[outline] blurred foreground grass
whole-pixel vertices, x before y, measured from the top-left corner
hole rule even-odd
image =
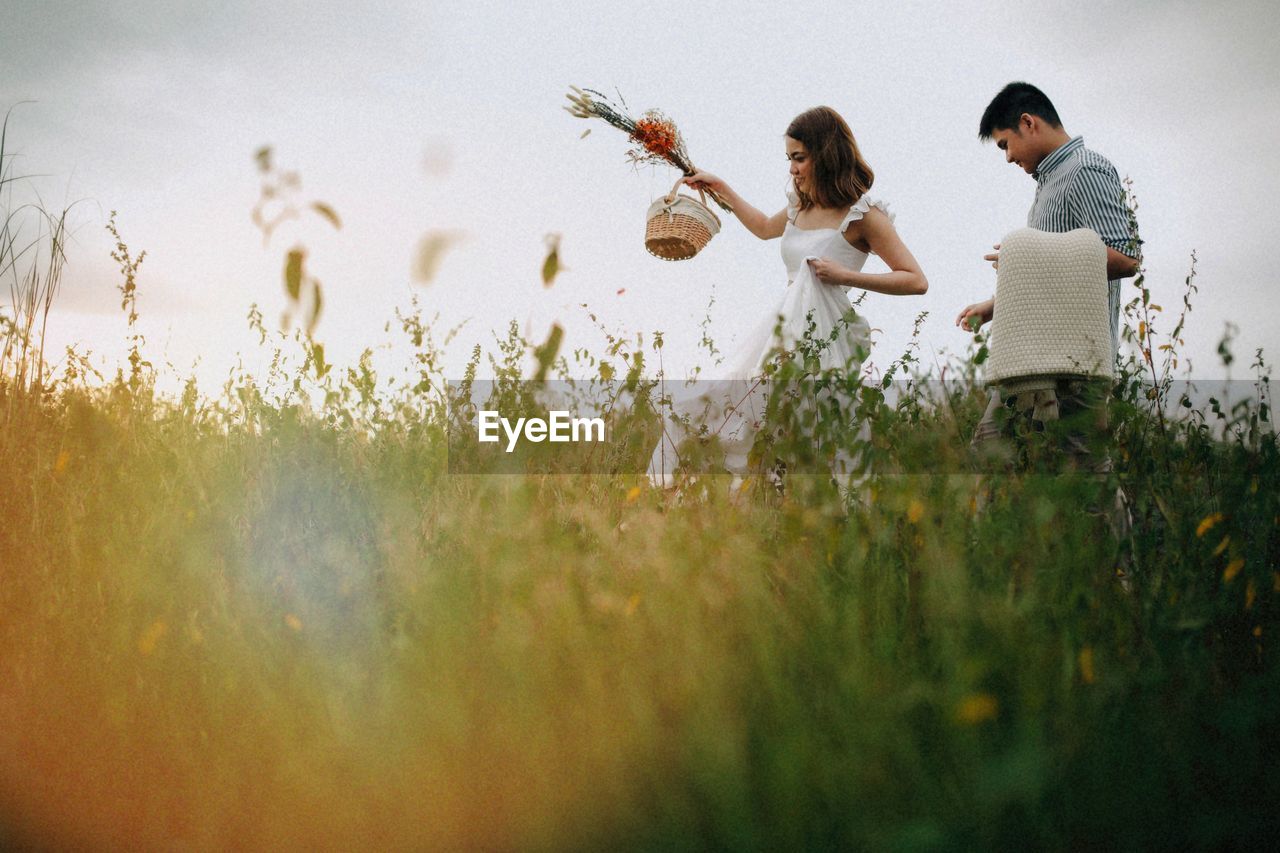
[[[100,848],[685,849],[1253,846],[1275,832],[1280,695],[1275,654],[1278,549],[1277,442],[1265,431],[1216,438],[1190,421],[1160,429],[1149,411],[1117,402],[1119,480],[1134,501],[1135,532],[1122,547],[1084,507],[1106,485],[1060,477],[1007,478],[980,514],[971,475],[877,476],[855,502],[795,476],[785,497],[760,487],[730,494],[724,481],[674,502],[636,476],[465,476],[448,474],[440,412],[406,388],[398,403],[361,398],[355,370],[317,408],[266,395],[247,377],[217,400],[157,398],[146,382],[64,383],[50,392],[0,384],[0,793],[7,842]],[[883,406],[876,427],[887,470],[905,454],[958,454],[982,400],[962,390],[947,407]],[[1115,574],[1129,560],[1128,590]]]

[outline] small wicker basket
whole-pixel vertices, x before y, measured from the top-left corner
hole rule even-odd
[[[656,257],[672,261],[688,259],[696,255],[720,231],[720,221],[705,203],[705,194],[699,189],[701,202],[689,196],[677,194],[681,182],[677,181],[671,192],[653,203],[648,209],[645,236],[645,248]]]

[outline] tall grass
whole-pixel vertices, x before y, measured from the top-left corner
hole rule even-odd
[[[1266,404],[1162,420],[1152,403],[1170,404],[1134,360],[1122,371],[1113,408],[1115,473],[1106,478],[968,475],[964,444],[984,402],[972,360],[949,367],[958,380],[933,395],[909,355],[897,371],[914,379],[896,399],[861,379],[850,390],[871,418],[870,477],[854,500],[808,475],[733,490],[710,469],[676,501],[636,474],[472,476],[449,473],[450,395],[433,326],[412,312],[399,319],[415,355],[409,381],[377,376],[367,359],[344,371],[327,364],[309,336],[270,336],[274,367],[266,377],[234,376],[220,394],[155,395],[149,370],[97,381],[75,370],[49,383],[35,360],[3,362],[0,444],[0,845],[148,848],[500,849],[1115,848],[1260,846],[1275,833],[1280,784],[1270,764],[1280,737],[1280,680],[1273,643],[1280,567],[1280,462]],[[800,407],[774,452],[796,453],[853,432],[838,412]],[[605,354],[573,356],[646,389],[643,353],[614,342]],[[517,395],[528,345],[513,333],[494,360],[496,393]],[[638,472],[658,425],[644,412],[613,427],[641,437],[614,444]],[[1120,485],[1130,502],[1134,528],[1118,540],[1097,506]]]
[[[44,343],[48,317],[58,290],[66,259],[65,248],[68,209],[52,214],[39,201],[15,203],[15,185],[22,183],[22,176],[14,174],[13,154],[7,149],[10,108],[0,126],[0,280],[6,284],[9,296],[9,314],[0,313],[0,330],[3,334],[3,346],[0,350],[0,372],[16,391],[39,394],[43,387],[45,362]]]

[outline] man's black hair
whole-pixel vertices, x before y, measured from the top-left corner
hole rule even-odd
[[[987,107],[981,119],[979,130],[979,138],[984,141],[989,140],[997,130],[1012,130],[1017,128],[1021,115],[1026,114],[1037,116],[1056,128],[1061,128],[1061,122],[1055,108],[1043,92],[1031,84],[1019,81],[1010,83],[1003,88]]]

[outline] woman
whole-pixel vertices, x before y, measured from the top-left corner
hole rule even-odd
[[[858,370],[869,343],[866,320],[853,314],[846,287],[892,295],[920,295],[929,287],[920,267],[895,230],[885,203],[867,198],[875,176],[861,156],[851,130],[837,112],[822,105],[797,116],[786,129],[785,143],[791,178],[786,207],[769,216],[742,199],[723,179],[701,170],[683,181],[691,187],[715,191],[731,205],[736,216],[751,233],[763,240],[781,237],[781,251],[787,271],[787,286],[779,300],[739,346],[735,356],[727,360],[728,380],[710,393],[673,401],[672,417],[664,418],[663,436],[650,461],[650,476],[661,485],[673,485],[683,426],[701,427],[717,436],[726,454],[725,466],[739,477],[747,474],[747,456],[763,416],[767,393],[759,379],[766,360],[781,347],[790,348],[807,336],[823,344],[818,356],[820,369]],[[875,253],[890,269],[886,273],[862,273],[868,254]]]

